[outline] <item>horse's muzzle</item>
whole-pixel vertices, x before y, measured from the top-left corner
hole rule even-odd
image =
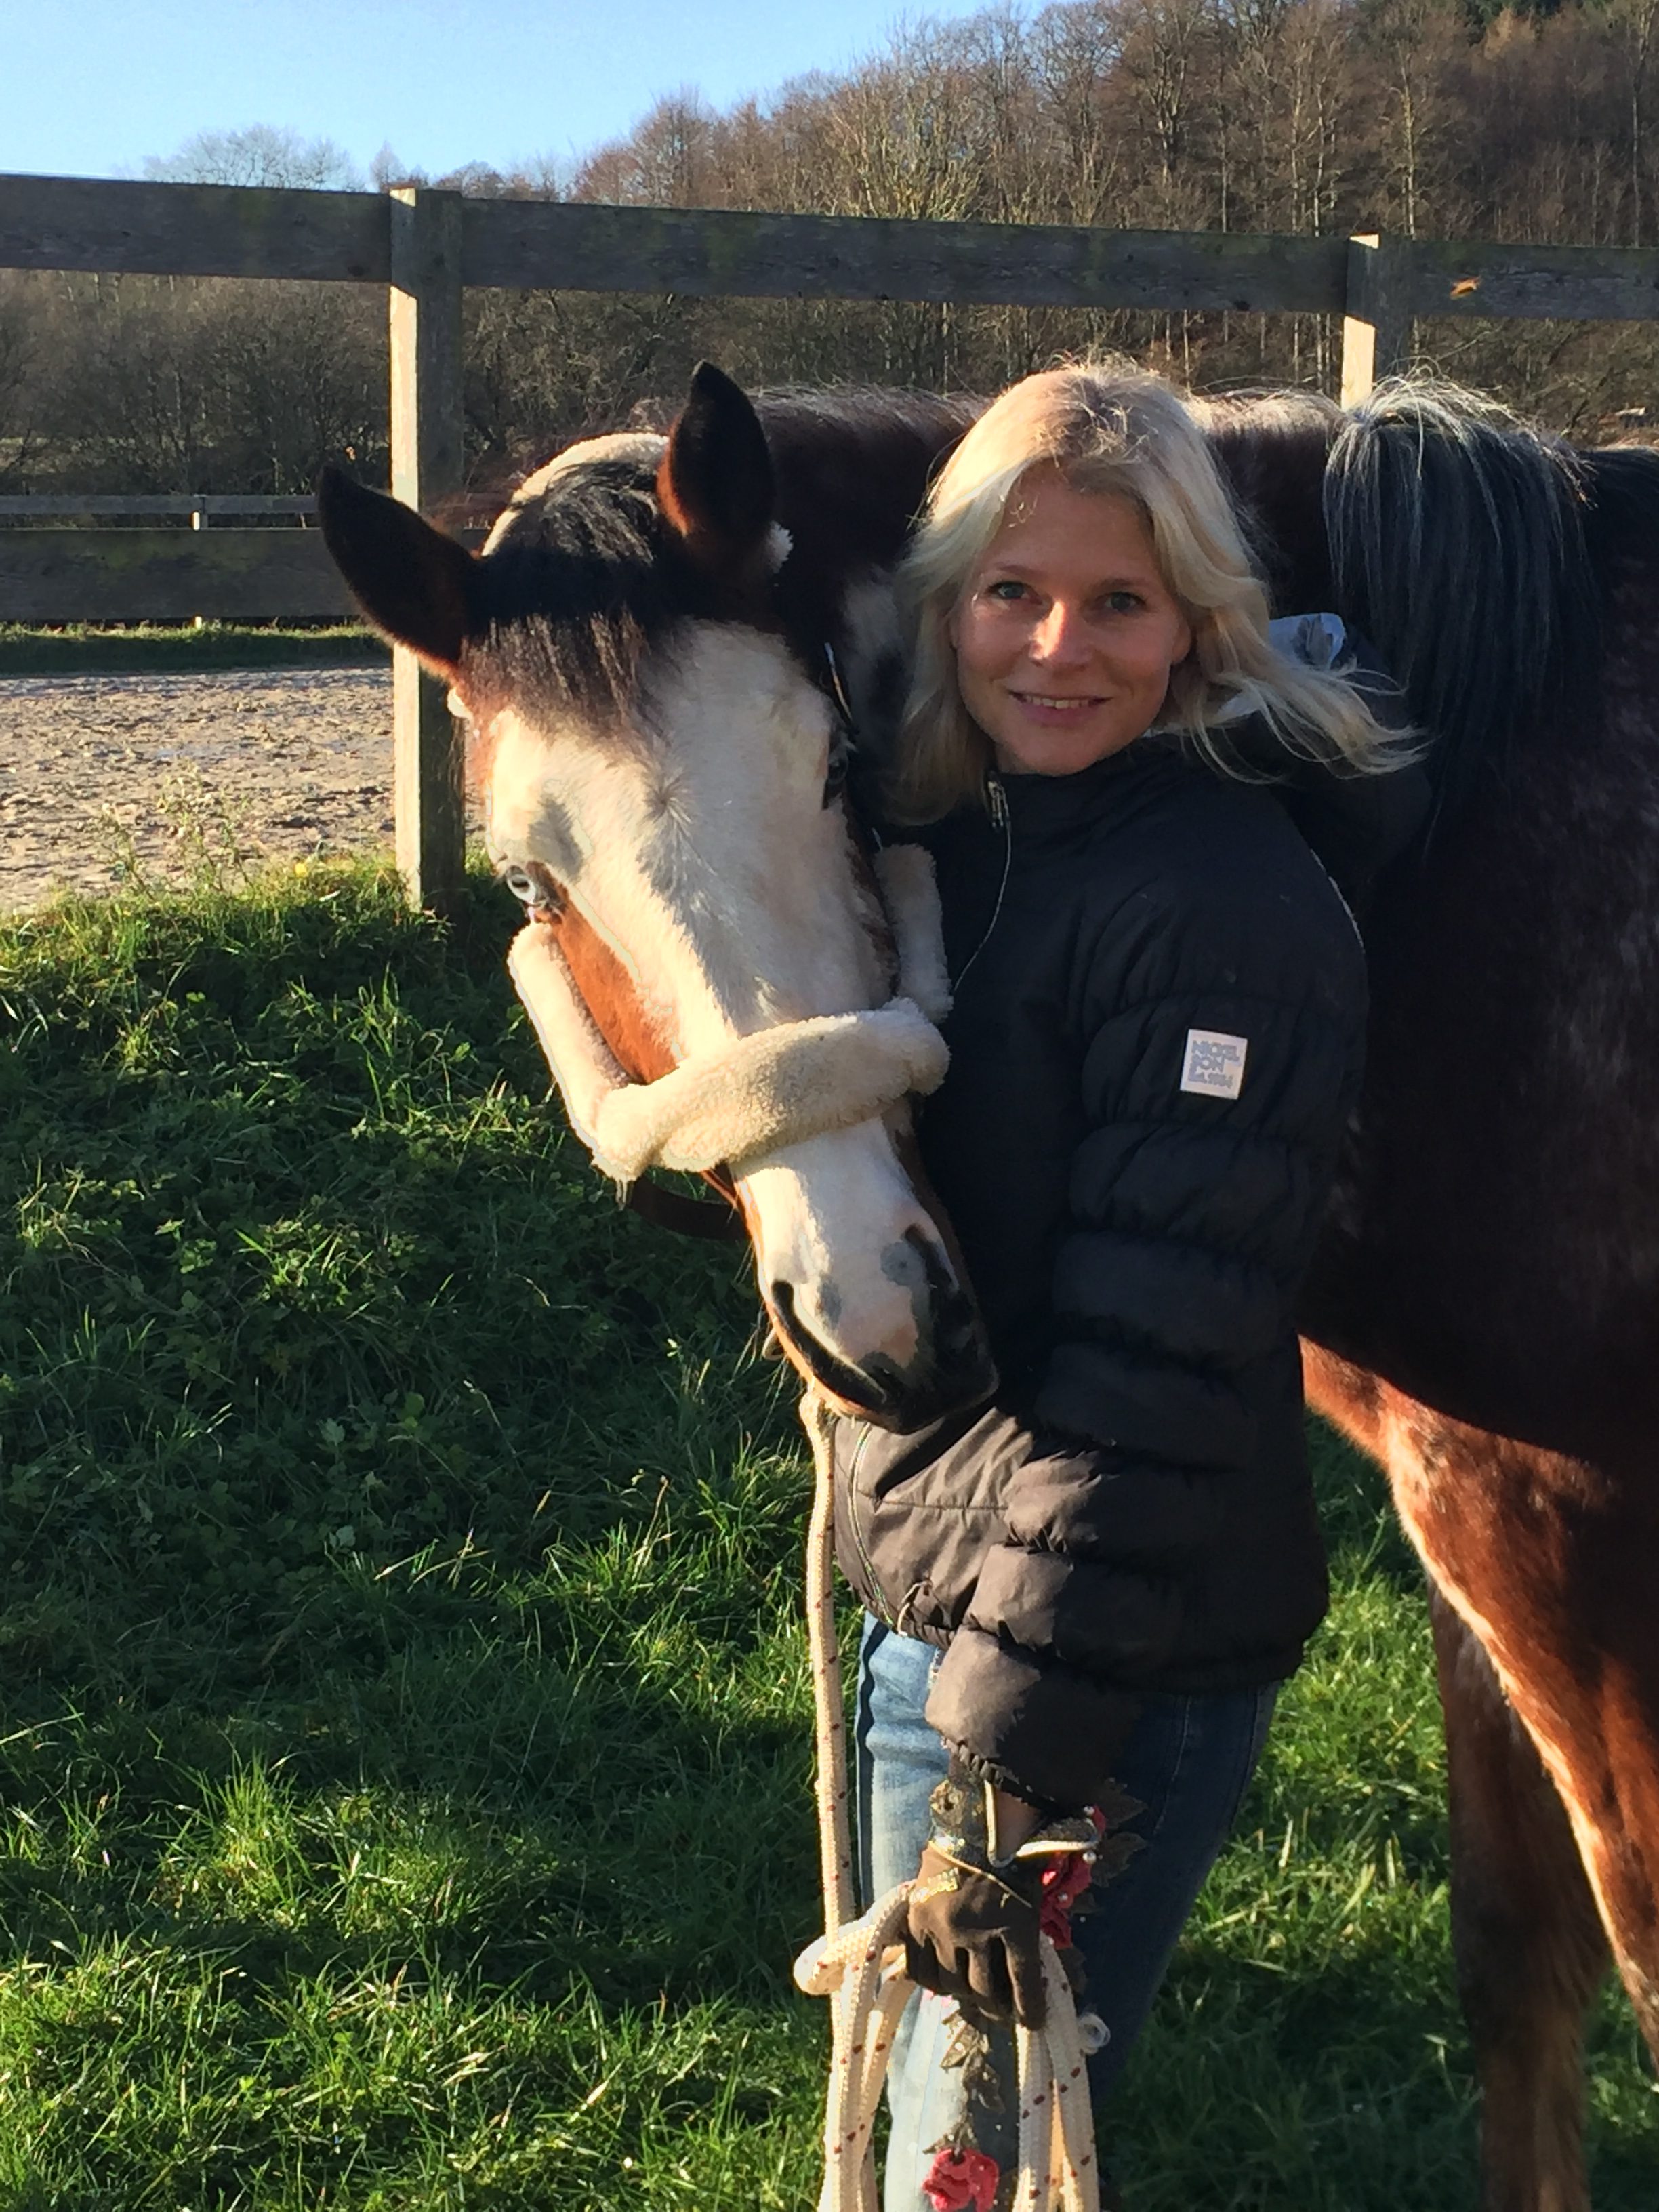
[[[832,1350],[801,1322],[793,1285],[779,1279],[768,1285],[768,1304],[776,1330],[793,1363],[842,1409],[884,1428],[907,1431],[985,1401],[996,1388],[997,1375],[976,1308],[950,1271],[942,1252],[915,1228],[902,1239],[919,1263],[922,1279],[915,1299],[918,1345],[914,1357],[902,1363],[880,1350],[854,1360]]]

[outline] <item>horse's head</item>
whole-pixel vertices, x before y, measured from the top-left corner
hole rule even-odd
[[[978,1322],[946,1234],[909,1174],[904,1054],[938,1045],[918,1015],[823,1023],[882,1006],[894,988],[889,934],[839,794],[841,731],[836,704],[804,632],[799,593],[778,589],[791,545],[775,520],[772,461],[757,415],[738,387],[705,367],[670,434],[608,436],[572,447],[523,485],[477,556],[398,503],[331,472],[320,493],[329,546],[368,617],[446,681],[472,732],[492,858],[532,912],[512,964],[579,1127],[614,1174],[644,1157],[705,1167],[694,1143],[653,1152],[641,1127],[665,1101],[722,1144],[773,1323],[790,1359],[839,1405],[902,1427],[976,1401],[994,1380]],[[772,1146],[779,1093],[793,1091],[822,1132]],[[746,1135],[744,1082],[770,1098]]]

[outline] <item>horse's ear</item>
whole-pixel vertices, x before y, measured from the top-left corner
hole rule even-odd
[[[664,516],[702,566],[726,568],[745,560],[761,547],[772,525],[775,490],[771,459],[759,418],[747,394],[723,372],[705,361],[695,368],[686,406],[672,427],[658,475],[657,489]]]
[[[472,553],[401,502],[362,485],[331,463],[320,472],[317,489],[319,520],[327,548],[368,620],[384,635],[413,650],[423,663],[453,682],[471,623],[477,561]]]

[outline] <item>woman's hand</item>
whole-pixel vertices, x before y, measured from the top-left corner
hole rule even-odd
[[[930,1843],[925,1849],[910,1899],[906,1942],[906,1972],[918,1985],[957,2000],[966,2014],[981,2024],[1016,2020],[1030,2029],[1041,2028],[1045,2017],[1045,1996],[1040,1945],[1041,1861],[1018,1862],[1000,1870],[971,1867]]]
[[[1040,1809],[1008,1792],[969,1781],[959,1786],[954,1821],[941,1821],[936,1796],[934,1837],[925,1850],[911,1896],[907,1940],[907,1972],[919,1985],[957,1999],[970,2017],[1006,2023],[1012,2017],[1031,2029],[1042,2027],[1046,2005],[1040,1943],[1042,1860],[1018,1860],[1015,1855],[1043,1823]]]

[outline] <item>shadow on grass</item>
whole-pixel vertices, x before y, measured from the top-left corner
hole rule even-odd
[[[751,1293],[731,1257],[665,1243],[616,1207],[562,1146],[498,966],[514,918],[483,894],[448,933],[404,914],[392,888],[358,871],[305,890],[66,913],[0,933],[0,1139],[15,1202],[0,1232],[0,1503],[11,1536],[1,1624],[0,2061],[17,2119],[0,2137],[0,2200],[9,2204],[433,2207],[530,2207],[546,2212],[806,2201],[822,2028],[787,1985],[788,1960],[817,1923],[798,1559],[807,1481],[787,1400],[750,1357]],[[1137,2212],[1261,2205],[1305,2212],[1441,2212],[1471,2197],[1472,2121],[1446,1957],[1443,1827],[1418,1571],[1365,1465],[1325,1437],[1315,1461],[1344,1607],[1286,1701],[1243,1839],[1223,1863],[1125,2095]],[[1626,2022],[1614,2011],[1597,2054],[1608,2206],[1654,2141]]]
[[[93,1677],[38,1684],[33,1711],[0,1753],[9,1803],[30,1844],[0,1863],[0,1919],[22,1954],[134,1935],[198,1952],[269,1940],[290,1969],[333,1952],[358,1963],[418,1934],[422,1960],[550,1996],[575,1977],[612,2003],[775,1990],[816,1917],[807,1698],[789,1594],[761,1562],[733,1583],[695,1525],[683,1548],[665,1534],[676,1507],[659,1499],[656,1528],[644,1535],[625,1501],[581,1549],[565,1546],[541,1573],[502,1575],[478,1557],[416,1561],[396,1585],[346,1563],[301,1631],[268,1654],[264,1685],[246,1692],[261,1656],[216,1639],[193,1646],[185,1620],[155,1620],[109,1644]],[[98,1636],[96,1593],[58,1591],[57,1619],[85,1651]],[[147,1694],[146,1681],[188,1682],[196,1688]]]
[[[1133,2212],[1454,2212],[1478,2203],[1478,2106],[1472,2062],[1443,1942],[1378,1945],[1369,1955],[1321,1964],[1309,1959],[1283,1975],[1202,1939],[1186,1942],[1103,2135],[1124,2176]],[[1610,1989],[1592,2014],[1588,2053],[1599,2088],[1588,2137],[1596,2212],[1651,2212],[1659,2141],[1639,2039],[1627,2007]]]

